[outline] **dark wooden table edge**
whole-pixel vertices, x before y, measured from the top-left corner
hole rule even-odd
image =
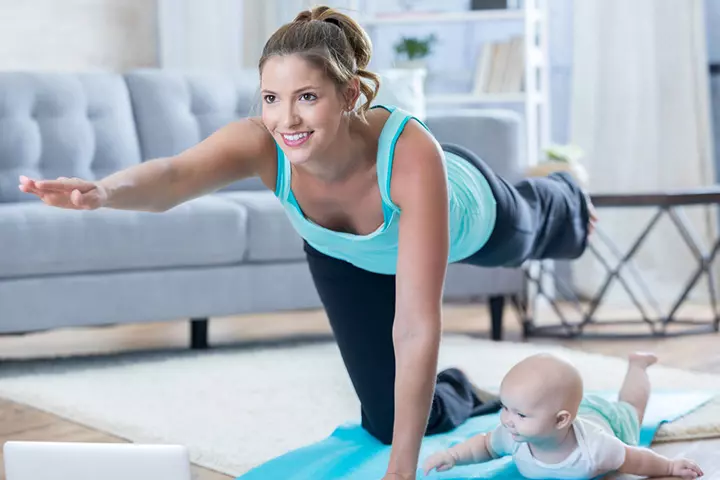
[[[720,204],[720,185],[711,187],[692,189],[659,192],[609,193],[589,193],[593,203],[596,207],[637,207],[646,206],[667,207],[687,205],[701,205]]]

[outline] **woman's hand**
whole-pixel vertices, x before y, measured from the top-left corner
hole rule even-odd
[[[107,201],[107,191],[97,183],[75,178],[60,177],[56,180],[34,180],[24,176],[19,176],[19,189],[24,192],[37,195],[45,204],[61,208],[80,210],[93,210],[103,207]]]

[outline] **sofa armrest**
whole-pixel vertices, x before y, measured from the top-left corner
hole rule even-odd
[[[451,143],[460,145],[477,154],[496,173],[511,182],[516,181],[524,176],[523,170],[526,163],[525,154],[525,144],[524,123],[521,116],[515,112],[507,110],[488,110],[459,110],[436,112],[430,112],[427,116],[425,123],[440,143]]]

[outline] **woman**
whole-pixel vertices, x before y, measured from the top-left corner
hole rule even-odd
[[[385,479],[415,478],[422,435],[449,431],[483,410],[482,402],[463,373],[453,368],[436,374],[441,328],[441,301],[447,263],[459,261],[480,265],[518,265],[528,258],[575,258],[584,251],[590,216],[582,193],[568,177],[557,175],[511,186],[493,174],[477,157],[459,147],[441,147],[421,123],[397,108],[368,108],[380,86],[376,75],[366,70],[372,47],[367,35],[354,20],[326,6],[303,12],[272,35],[265,46],[259,66],[263,102],[261,118],[244,119],[225,126],[199,144],[174,157],[155,159],[113,174],[96,182],[64,178],[42,181],[21,177],[20,190],[38,195],[48,205],[76,209],[112,208],[161,212],[245,178],[257,175],[279,198],[295,228],[304,239],[309,266],[361,405],[362,426],[381,442],[393,445]],[[366,101],[355,109],[361,93]]]

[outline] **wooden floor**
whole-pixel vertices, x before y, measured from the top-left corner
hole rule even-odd
[[[163,324],[152,324],[65,330],[22,336],[0,337],[0,359],[18,359],[73,354],[98,354],[159,348],[184,348],[188,341],[188,327],[183,321]],[[533,340],[533,342],[560,344],[580,350],[610,355],[623,356],[634,350],[652,350],[659,354],[661,364],[703,372],[720,374],[720,334],[709,334],[697,336],[659,339],[627,340]],[[305,335],[329,335],[327,320],[321,311],[289,313],[215,319],[211,322],[210,341],[215,344],[238,343]],[[124,440],[73,423],[35,409],[0,399],[0,445],[9,440],[120,442]],[[657,445],[656,450],[671,457],[686,456],[697,461],[703,467],[707,480],[720,480],[720,439]],[[445,331],[449,333],[469,333],[486,338],[489,322],[484,306],[447,306],[445,312]],[[227,480],[232,478],[194,465],[193,478],[197,480]],[[513,313],[509,311],[507,315],[506,339],[517,341],[522,340]],[[0,479],[4,479],[4,470],[0,453]]]

